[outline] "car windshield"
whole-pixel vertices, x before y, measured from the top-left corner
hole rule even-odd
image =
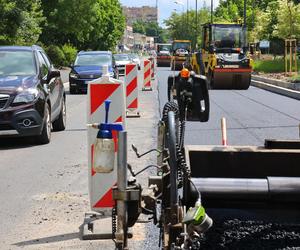
[[[213,38],[214,44],[216,48],[239,48],[244,47],[246,43],[244,42],[245,36],[242,34],[244,34],[243,29],[241,26],[232,27],[224,26],[225,27],[219,26],[215,26],[214,25],[212,35],[213,33]]]
[[[133,54],[130,56],[134,59],[139,59],[138,55],[134,54]]]
[[[170,51],[171,47],[171,45],[158,45],[158,51]]]
[[[75,66],[97,66],[110,65],[112,64],[112,60],[111,55],[105,54],[80,54],[82,55],[78,55],[75,61]]]
[[[26,75],[24,76],[35,75],[36,73],[36,69],[34,61],[34,59],[32,51],[8,51],[0,50],[0,76],[21,76]]]
[[[130,60],[128,55],[124,54],[115,54],[114,57],[116,61],[129,61]]]

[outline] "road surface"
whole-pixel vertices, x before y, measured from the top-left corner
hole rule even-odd
[[[67,127],[65,131],[52,133],[52,140],[50,144],[41,146],[34,145],[30,140],[20,139],[1,139],[0,144],[0,221],[0,249],[16,249],[20,248],[31,249],[113,249],[112,241],[80,241],[79,236],[79,228],[83,220],[84,213],[89,210],[87,167],[86,130],[86,95],[71,95],[67,94]],[[186,131],[186,144],[221,144],[220,120],[223,116],[227,119],[228,133],[228,143],[232,145],[262,145],[265,138],[294,139],[299,138],[300,108],[300,102],[289,98],[252,87],[246,91],[228,91],[214,90],[210,91],[211,105],[210,121],[206,123],[188,123]],[[170,73],[169,68],[158,68],[157,78],[158,82],[157,88],[152,92],[140,92],[142,118],[129,121],[128,131],[130,143],[135,143],[142,152],[156,145],[156,126],[159,116],[159,110],[167,100],[167,77]],[[157,245],[158,231],[154,226],[139,224],[134,229],[135,238],[130,241],[132,249],[158,249]],[[129,158],[139,170],[149,162],[155,163],[155,156],[150,155],[138,162],[130,149]],[[143,185],[147,185],[147,175],[140,178]]]

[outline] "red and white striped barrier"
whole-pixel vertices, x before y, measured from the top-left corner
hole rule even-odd
[[[152,91],[151,80],[151,64],[150,60],[144,60],[144,82],[143,89],[141,90],[146,91]]]
[[[98,79],[92,81],[88,83],[88,89],[87,122],[88,124],[97,123],[101,123],[105,121],[105,100],[111,100],[110,111],[108,117],[108,122],[113,123],[118,122],[122,122],[125,130],[125,87],[123,82],[109,77],[106,75]],[[91,210],[93,211],[100,212],[107,215],[111,215],[111,209],[114,205],[114,201],[112,197],[112,187],[117,183],[117,169],[116,162],[117,164],[116,153],[115,156],[115,163],[114,170],[109,173],[97,173],[94,168],[93,165],[95,143],[98,131],[97,129],[92,128],[88,128],[87,132],[88,140],[88,164],[89,190]],[[117,133],[112,132],[116,144]]]
[[[127,110],[126,111],[126,117],[140,117],[140,115],[138,109],[138,69],[136,64],[127,64],[125,67],[125,74],[126,94],[126,106]]]
[[[151,80],[154,80],[155,78],[155,67],[154,69],[155,65],[155,58],[151,57],[149,59],[151,63]]]

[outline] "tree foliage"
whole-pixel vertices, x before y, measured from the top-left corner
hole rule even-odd
[[[51,1],[43,0],[43,10],[47,18],[47,22],[44,23],[43,32],[41,38],[42,42],[46,44],[53,44],[62,45],[66,43],[70,43],[80,49],[105,50],[114,48],[117,43],[123,34],[125,26],[125,19],[122,13],[121,5],[118,0],[77,0],[76,3],[72,0],[55,0]]]
[[[165,20],[165,24],[167,27],[169,31],[170,37],[173,39],[187,39],[192,41],[193,48],[196,45],[196,39],[198,44],[199,44],[201,40],[202,28],[202,24],[206,23],[210,21],[210,13],[208,9],[204,8],[198,11],[198,23],[196,23],[196,12],[194,11],[189,11],[188,15],[185,13],[179,14],[175,12],[172,13],[169,19]]]
[[[299,4],[295,4],[292,2],[288,2],[285,0],[278,0],[278,3],[280,7],[280,11],[278,11],[278,22],[274,29],[273,33],[275,36],[283,39],[288,38],[299,38],[300,36],[300,6]]]
[[[283,39],[293,37],[300,37],[300,17],[299,0],[247,0],[247,11],[246,22],[249,33],[250,40],[255,41],[263,39],[274,40]],[[243,8],[244,0],[222,0],[214,13],[215,20],[220,21],[236,22],[239,20],[243,21]]]
[[[47,46],[54,45],[61,47],[65,44],[69,44],[79,49],[105,50],[114,48],[123,34],[125,26],[125,21],[119,0],[45,0],[0,0],[0,44],[6,44],[11,45],[15,44],[24,45],[30,45],[36,43],[41,43]]]
[[[0,0],[0,44],[12,45],[10,44],[25,45],[35,43],[38,39],[41,32],[41,28],[40,24],[44,19],[41,8],[41,4],[40,0]]]
[[[148,24],[146,23],[141,20],[138,20],[134,22],[132,26],[133,27],[133,31],[134,33],[138,33],[146,35],[146,30],[145,26]]]
[[[149,36],[156,37],[156,39],[155,41],[159,43],[164,43],[168,41],[169,39],[168,32],[161,27],[160,27],[158,23],[153,21],[154,22],[145,22],[141,20],[137,20],[137,21],[133,23],[133,32],[136,33],[145,34],[143,35]]]

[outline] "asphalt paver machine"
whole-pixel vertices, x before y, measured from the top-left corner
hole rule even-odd
[[[201,249],[201,238],[213,225],[213,216],[208,216],[210,209],[233,208],[261,209],[265,213],[278,208],[282,217],[287,208],[300,208],[300,141],[289,141],[267,140],[263,147],[243,146],[226,146],[184,145],[185,122],[206,122],[209,118],[209,99],[208,82],[205,76],[198,75],[185,68],[177,75],[169,76],[168,82],[169,102],[165,104],[158,126],[158,147],[140,155],[136,147],[132,146],[138,158],[153,151],[158,152],[157,163],[148,166],[138,172],[134,172],[134,167],[123,160],[124,169],[128,169],[131,174],[131,178],[123,179],[126,183],[126,187],[119,182],[113,193],[116,202],[125,202],[127,211],[112,217],[116,226],[116,220],[122,222],[115,227],[117,249],[127,249],[127,228],[135,224],[141,212],[150,215],[155,225],[159,226],[160,234],[159,249]],[[156,168],[155,174],[149,177],[149,187],[143,189],[134,178],[148,168]]]

